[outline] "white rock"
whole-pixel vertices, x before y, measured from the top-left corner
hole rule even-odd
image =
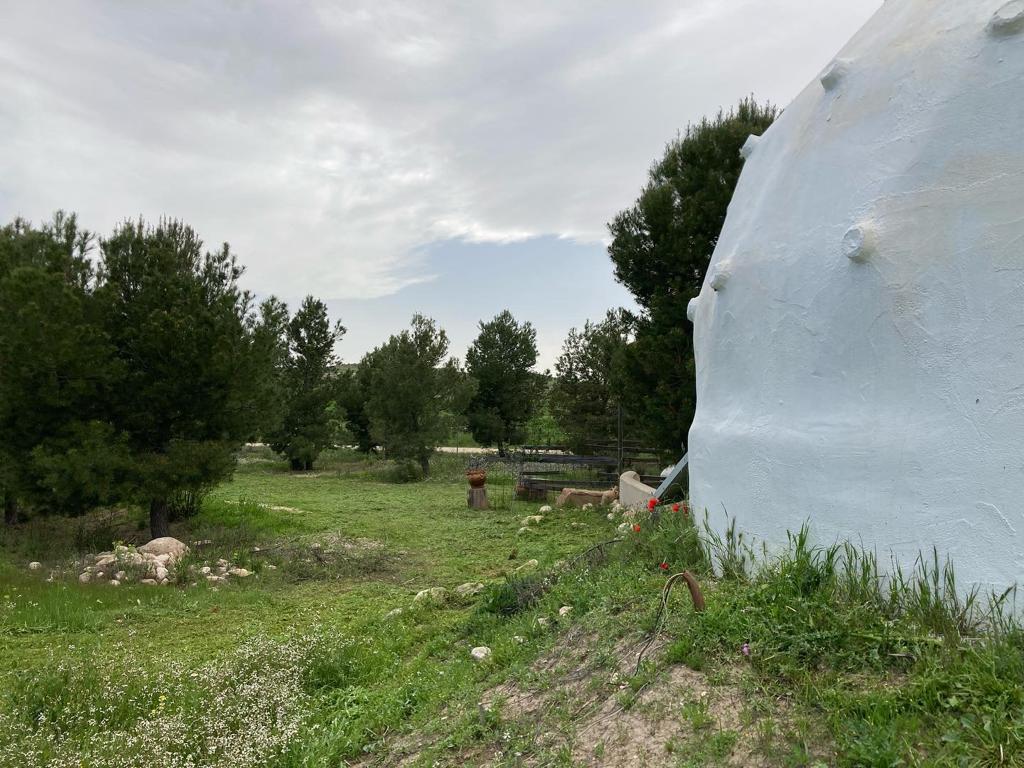
[[[562,606],[559,610],[559,616],[563,617],[567,616],[572,613],[573,610],[572,606]]]
[[[593,509],[594,505],[591,503],[587,503],[582,506],[582,511],[589,511]]]
[[[403,608],[394,608],[385,614],[385,619],[391,619],[400,616],[403,612]]]
[[[207,582],[213,584],[219,583],[221,581],[221,577],[214,575],[207,575],[206,578]]]
[[[179,559],[188,551],[188,547],[184,543],[177,539],[172,537],[162,537],[154,539],[138,548],[139,552],[145,555],[159,556],[165,554],[169,555],[169,561],[173,562]]]
[[[106,574],[104,571],[100,570],[101,571],[97,571],[93,574],[94,578],[99,579],[97,580],[102,580],[106,578]]]
[[[535,570],[539,566],[539,562],[535,559],[531,559],[526,561],[516,568],[515,571],[517,573],[524,573],[529,572]]]
[[[228,574],[238,577],[243,578],[251,576],[251,572],[244,568],[232,568],[228,570]]]
[[[168,575],[168,570],[162,566],[158,566],[155,570],[155,579],[159,582],[167,579]]]
[[[268,570],[276,570],[278,566],[271,564],[266,564],[264,567]]]
[[[211,568],[208,566],[204,566],[200,568],[200,573],[204,575],[209,575],[211,572]]]
[[[113,570],[117,564],[117,558],[113,555],[107,555],[96,558],[96,568],[106,571]]]
[[[531,533],[531,529],[525,526],[521,527],[517,530],[517,535],[525,535]]]
[[[455,588],[455,594],[460,597],[468,597],[476,595],[483,591],[485,588],[485,584],[478,582],[467,582]]]
[[[114,578],[119,581],[125,581],[127,574],[124,570],[120,570],[115,573]]]
[[[83,572],[79,577],[79,582],[85,584],[91,582],[91,574],[87,572]]]
[[[541,515],[531,515],[533,516],[528,516],[522,519],[521,525],[526,526],[537,524],[543,521],[544,517]]]
[[[552,512],[552,507],[549,505],[545,505],[541,507],[540,507],[538,511],[539,513],[543,514],[547,514]]]
[[[139,583],[143,585],[151,586],[155,586],[159,583],[154,579],[145,578],[147,579],[142,579]]]
[[[42,563],[37,561],[33,561],[28,564],[28,569],[31,571],[36,571],[42,569]]]
[[[217,562],[217,566],[226,568],[229,564],[228,560],[222,559],[218,559]]]
[[[112,586],[119,586],[121,582],[117,579],[113,579],[109,581],[109,585]]]
[[[485,646],[480,646],[472,648],[471,655],[473,659],[479,662],[485,661],[491,656],[492,652],[490,648]]]
[[[441,603],[447,599],[448,593],[446,589],[442,587],[435,587],[422,590],[415,595],[414,599],[414,603],[422,603],[426,602]]]
[[[167,553],[163,553],[155,556],[156,561],[162,565],[166,566],[172,561],[171,555]]]
[[[550,623],[549,619],[544,617],[538,617],[536,620],[537,625],[543,628],[547,628]]]

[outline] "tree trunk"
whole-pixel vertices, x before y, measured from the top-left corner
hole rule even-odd
[[[428,477],[430,468],[429,461],[429,455],[424,455],[419,458],[419,463],[424,477]]]
[[[151,500],[150,507],[150,516],[151,538],[157,538],[164,537],[169,535],[169,506],[166,498],[157,498]]]
[[[17,502],[13,495],[6,494],[4,498],[4,521],[6,526],[13,526],[17,524],[18,520],[18,514],[19,510]]]

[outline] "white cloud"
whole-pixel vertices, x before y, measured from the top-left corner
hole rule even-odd
[[[507,243],[545,234],[596,242],[605,236],[605,222],[633,199],[652,160],[678,128],[749,93],[783,101],[794,95],[878,4],[878,0],[764,0],[631,3],[535,2],[471,4],[455,2],[240,3],[197,0],[173,4],[82,2],[5,4],[0,16],[0,216],[42,218],[58,207],[80,211],[85,224],[107,230],[125,216],[177,216],[190,222],[210,241],[229,240],[249,267],[248,285],[261,292],[341,298],[384,296],[431,277],[416,252],[438,238]]]

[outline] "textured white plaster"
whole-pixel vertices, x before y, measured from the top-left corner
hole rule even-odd
[[[1024,0],[888,0],[818,79],[809,85],[766,132],[747,161],[699,299],[692,302],[697,366],[697,409],[689,440],[691,496],[696,507],[708,509],[713,525],[724,526],[727,511],[750,534],[774,547],[807,520],[818,544],[847,538],[907,564],[932,545],[952,557],[962,581],[1000,588],[1024,578],[1024,34]]]

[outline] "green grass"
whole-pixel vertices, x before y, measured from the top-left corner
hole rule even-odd
[[[604,740],[581,746],[588,695],[612,700],[623,716],[669,718],[680,727],[660,756],[665,765],[718,765],[751,748],[769,765],[1024,765],[1024,636],[1005,610],[957,590],[953,573],[934,553],[894,579],[884,579],[873,559],[850,547],[812,548],[804,530],[795,534],[785,555],[758,563],[735,533],[719,540],[666,510],[622,535],[601,511],[556,511],[521,535],[521,520],[540,506],[504,499],[497,509],[479,513],[465,508],[464,457],[439,457],[430,480],[397,484],[387,463],[340,451],[324,457],[314,473],[291,474],[265,451],[249,450],[232,481],[214,490],[195,519],[176,525],[179,538],[212,542],[194,547],[194,561],[226,556],[258,572],[255,578],[219,588],[81,585],[71,578],[44,579],[82,552],[145,537],[138,511],[120,510],[76,521],[34,520],[0,539],[0,765],[278,765],[394,764],[405,754],[417,765],[566,765],[613,750]],[[707,701],[693,698],[656,705],[646,698],[675,664],[697,670],[706,688],[739,691],[741,719],[721,727]],[[538,716],[517,718],[500,707],[480,708],[481,695],[501,684],[521,686],[546,703]],[[563,674],[537,658],[564,654],[590,643],[586,688],[566,688]],[[696,614],[682,584],[659,615],[666,575],[687,568],[703,583],[708,610]],[[418,590],[468,581],[488,584],[482,595],[435,605],[411,603]],[[641,640],[658,627],[668,645],[622,675],[622,643]],[[475,664],[468,651],[477,644],[491,647],[491,659]],[[537,573],[515,574],[514,569],[531,558],[541,562]],[[42,575],[24,568],[29,558],[44,560]],[[512,481],[494,472],[495,495]]]

